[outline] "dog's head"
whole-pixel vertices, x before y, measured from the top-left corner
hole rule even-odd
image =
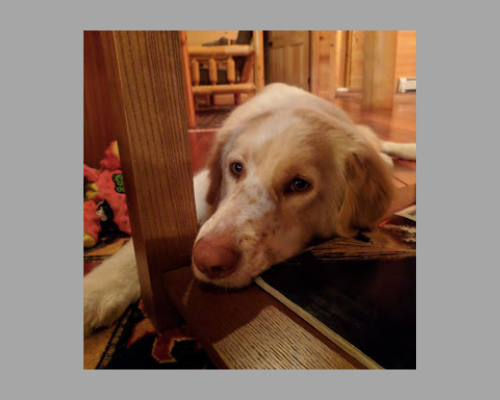
[[[274,109],[242,124],[228,124],[219,131],[208,162],[210,183],[206,199],[211,215],[199,231],[193,251],[193,267],[195,276],[202,281],[229,288],[239,288],[250,284],[255,277],[274,264],[296,255],[314,238],[329,238],[334,236],[353,237],[362,229],[370,228],[384,213],[390,204],[392,193],[392,184],[389,171],[374,149],[359,139],[354,126],[309,109]]]

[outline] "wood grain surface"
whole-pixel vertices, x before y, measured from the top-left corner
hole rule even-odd
[[[397,43],[397,31],[365,31],[364,54],[362,100],[362,108],[366,110],[392,109],[395,90],[394,85],[396,65]]]
[[[178,321],[175,311],[161,287],[161,273],[190,263],[192,246],[197,230],[194,196],[183,83],[180,39],[177,31],[128,32],[114,32],[117,62],[123,94],[123,101],[128,129],[119,136],[119,145],[133,237],[143,299],[148,314],[158,330],[162,331]]]
[[[188,120],[187,123],[189,128],[196,128],[196,121],[195,106],[194,99],[192,91],[192,86],[191,65],[189,60],[188,47],[188,42],[187,35],[186,31],[180,31],[179,35],[181,43],[181,52],[183,71],[183,78],[185,94],[186,104],[186,111]],[[198,77],[198,83],[199,81],[199,75]],[[199,73],[199,69],[197,72]]]
[[[190,267],[180,269],[165,273],[163,277],[164,288],[186,321],[193,329],[214,362],[219,368],[242,369],[335,369],[366,368],[363,364],[300,318],[272,296],[255,285],[240,291],[226,291],[205,286],[194,280]],[[366,241],[338,238],[310,246],[303,253],[324,262],[378,262],[416,256],[416,250],[414,245],[404,243],[381,229],[366,235]]]
[[[126,127],[120,95],[120,86],[116,72],[116,60],[114,56],[114,43],[112,33],[104,31],[84,31],[84,38],[84,163],[93,168],[99,169],[105,152],[110,145]]]
[[[165,289],[218,368],[245,369],[364,369],[363,365],[334,344],[274,298],[255,285],[241,291],[229,292],[208,288],[196,282],[189,267],[165,273],[163,279]]]

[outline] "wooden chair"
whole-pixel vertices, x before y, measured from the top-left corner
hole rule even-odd
[[[101,66],[95,73],[103,75],[96,79],[86,79],[84,85],[90,85],[93,96],[104,96],[108,100],[103,107],[93,105],[92,98],[85,97],[86,112],[84,122],[91,130],[108,118],[113,118],[112,131],[118,140],[143,301],[147,314],[158,331],[163,331],[184,321],[188,323],[217,367],[247,369],[301,369],[364,368],[364,366],[271,296],[256,286],[234,293],[213,292],[202,289],[194,279],[190,266],[191,249],[197,230],[185,104],[181,43],[178,32],[125,32],[85,32],[85,58]]]
[[[252,45],[230,45],[205,47],[201,46],[189,46],[186,31],[181,31],[180,36],[182,51],[182,60],[184,72],[184,85],[186,92],[186,106],[188,114],[188,127],[193,129],[196,125],[195,106],[195,96],[209,95],[212,99],[215,94],[234,94],[235,104],[242,104],[242,93],[254,93],[264,87],[263,35],[263,31],[253,31]],[[203,83],[200,79],[200,67],[208,65],[209,84]],[[218,65],[225,64],[226,68],[226,82],[220,84]],[[234,57],[245,57],[241,72],[236,70]],[[254,79],[252,80],[252,70]]]

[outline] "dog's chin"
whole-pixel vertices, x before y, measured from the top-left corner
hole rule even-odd
[[[242,289],[252,284],[253,280],[253,276],[236,271],[232,274],[228,276],[222,278],[216,279],[210,278],[201,272],[193,265],[192,269],[194,274],[195,278],[207,288],[214,287],[222,289],[231,290],[237,290]]]

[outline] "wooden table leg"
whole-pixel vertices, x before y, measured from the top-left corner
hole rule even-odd
[[[263,89],[265,85],[264,68],[264,50],[263,31],[253,31],[253,38],[255,54],[254,73],[254,78],[256,90],[258,92]]]
[[[116,54],[116,68],[121,88],[121,98],[127,128],[122,131],[118,138],[124,180],[144,306],[148,315],[158,331],[162,331],[179,322],[176,311],[163,289],[162,276],[164,272],[188,265],[191,260],[191,250],[197,230],[196,215],[187,126],[187,119],[182,70],[180,37],[177,31],[149,32],[112,32]]]
[[[180,31],[179,33],[181,44],[181,52],[183,68],[184,73],[183,78],[185,92],[186,102],[186,109],[188,118],[187,122],[189,128],[196,128],[196,117],[195,110],[194,97],[192,91],[192,87],[191,70],[190,72],[191,65],[189,60],[187,32],[185,31]]]

